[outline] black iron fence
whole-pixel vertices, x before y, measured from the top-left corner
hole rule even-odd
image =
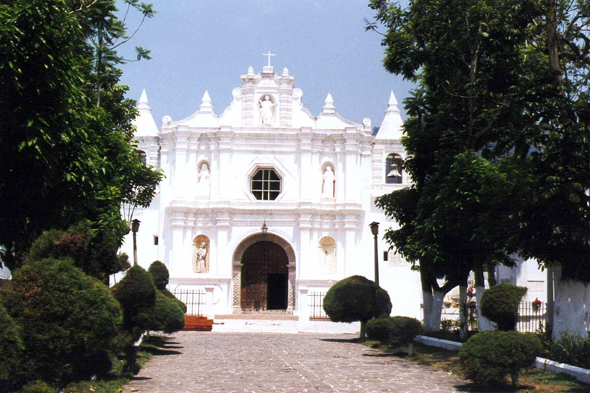
[[[187,312],[186,315],[191,316],[204,316],[206,309],[206,291],[203,289],[175,289],[171,291],[174,296],[186,304],[187,308]]]
[[[546,311],[546,303],[538,301],[528,302],[530,301],[520,302],[519,311],[519,316],[517,324],[517,330],[521,332],[535,332],[542,329],[545,325]]]
[[[310,310],[310,320],[324,320],[329,321],[330,319],[326,314],[323,308],[323,302],[326,292],[308,292],[308,302]]]

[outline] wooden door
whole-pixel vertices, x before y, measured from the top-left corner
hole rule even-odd
[[[250,246],[244,253],[242,260],[241,289],[241,307],[245,310],[253,310],[260,311],[270,309],[286,309],[288,303],[282,299],[287,299],[287,285],[281,284],[288,276],[288,260],[287,255],[283,248],[274,243],[266,241],[261,241]],[[269,288],[269,277],[271,281]]]

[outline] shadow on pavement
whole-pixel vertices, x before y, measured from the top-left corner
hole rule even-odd
[[[150,353],[155,356],[178,355],[182,354],[182,352],[174,350],[168,350],[164,348],[153,348],[149,347],[147,348],[143,348],[142,350],[146,352]]]
[[[357,338],[349,339],[329,339],[325,338],[327,339],[320,339],[320,341],[331,342],[350,343],[357,343],[361,341]]]

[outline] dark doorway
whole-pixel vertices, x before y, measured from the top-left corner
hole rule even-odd
[[[242,259],[241,290],[241,307],[245,310],[279,310],[287,308],[288,298],[288,258],[284,249],[280,246],[274,243],[267,241],[260,241],[250,246],[244,253]]]
[[[288,273],[272,273],[274,274],[268,274],[267,286],[268,284],[267,293],[267,309],[272,310],[279,310],[287,308],[288,298],[287,299],[288,291]]]

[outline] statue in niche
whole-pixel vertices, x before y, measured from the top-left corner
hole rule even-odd
[[[205,241],[200,242],[196,240],[193,244],[193,269],[195,273],[209,273],[209,260],[208,245]]]
[[[322,194],[323,197],[328,197],[333,198],[335,195],[335,176],[333,171],[331,167],[327,166],[323,175]]]
[[[264,124],[272,124],[273,122],[273,109],[275,105],[270,99],[269,95],[265,95],[264,100],[264,101],[259,100],[260,109],[260,113],[261,123]]]
[[[320,273],[323,275],[332,275],[336,274],[336,244],[334,240],[329,237],[325,237],[320,240],[319,247],[319,261]]]
[[[210,172],[207,163],[203,163],[200,169],[198,174],[197,193],[198,196],[209,196],[210,190]]]

